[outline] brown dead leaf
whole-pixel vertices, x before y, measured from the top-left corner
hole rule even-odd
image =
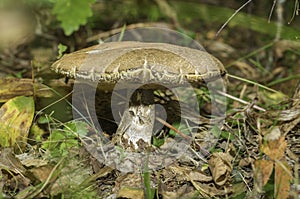
[[[39,156],[34,153],[36,152],[31,152],[31,151],[27,153],[24,153],[16,155],[16,156],[21,162],[23,166],[30,167],[39,167],[47,165],[49,162],[48,160],[38,157]]]
[[[275,52],[275,56],[278,58],[282,58],[285,51],[290,50],[288,49],[292,49],[296,50],[300,48],[300,43],[296,41],[288,40],[278,40],[280,41],[276,41],[276,42],[273,46],[273,51]]]
[[[192,180],[202,182],[211,182],[213,180],[211,176],[207,175],[204,173],[200,171],[191,171],[189,174],[189,178]]]
[[[196,188],[200,193],[203,197],[200,198],[213,198],[215,196],[220,196],[229,194],[233,192],[233,187],[229,186],[227,187],[221,186],[223,187],[218,188],[213,184],[212,183],[208,184],[206,183],[194,182],[194,185]],[[197,187],[199,188],[201,189],[197,189]]]
[[[240,167],[244,167],[250,165],[252,163],[253,163],[254,160],[250,157],[246,157],[246,158],[241,159],[239,162],[238,166]]]
[[[292,100],[293,98],[293,101],[289,110],[285,110],[288,112],[287,116],[291,118],[290,121],[289,121],[282,125],[282,127],[281,127],[285,135],[287,134],[300,123],[300,81],[298,81],[297,86],[296,88]]]
[[[144,199],[144,190],[140,188],[140,189],[128,187],[124,187],[120,189],[118,193],[117,198],[121,198],[134,199]]]
[[[292,178],[291,172],[292,172],[290,167],[286,161],[276,161],[275,164],[275,198],[285,199],[289,197],[290,189],[291,186],[290,186]]]
[[[212,174],[214,182],[218,185],[220,186],[224,185],[227,181],[232,170],[232,165],[231,161],[234,159],[229,155],[231,154],[220,152],[215,152],[217,153],[213,153],[211,158],[208,160],[209,168]]]
[[[194,198],[197,193],[196,192],[196,191],[186,184],[185,184],[181,186],[180,187],[180,188],[175,191],[161,191],[160,193],[164,199],[187,199]]]
[[[12,149],[10,148],[4,148],[1,150],[0,157],[0,168],[3,169],[9,170],[17,174],[21,174],[21,175],[25,173],[26,171],[26,170],[21,163],[19,159],[17,159],[13,153]]]
[[[0,78],[0,102],[5,102],[15,97],[20,96],[32,96],[34,95],[40,97],[49,97],[53,96],[53,92],[47,87],[44,85],[40,83],[34,83],[31,79],[21,78],[23,79],[17,78]]]
[[[261,146],[261,151],[267,155],[272,160],[278,160],[285,156],[284,155],[286,149],[287,143],[284,136],[280,136],[278,139],[274,140],[268,140],[264,143]]]
[[[33,82],[31,79],[27,79],[9,78],[4,78],[0,79],[0,102],[4,102],[17,96],[32,96],[34,91],[33,88]]]
[[[115,193],[119,193],[119,189],[120,190],[125,187],[135,189],[143,189],[143,183],[141,175],[137,173],[126,173],[128,174],[119,175],[115,181],[115,187],[113,188],[113,192]]]
[[[257,185],[260,190],[263,190],[264,185],[265,186],[269,179],[272,173],[273,169],[274,166],[272,161],[266,160],[256,160],[254,163],[255,173],[255,177],[256,187]]]
[[[30,169],[30,172],[33,174],[34,178],[41,182],[45,182],[48,178],[53,168],[54,167],[49,164],[44,166],[38,167],[37,167]],[[52,181],[54,180],[53,178]]]

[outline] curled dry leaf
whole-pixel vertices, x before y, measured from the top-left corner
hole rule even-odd
[[[227,181],[231,172],[233,167],[231,162],[233,159],[231,155],[227,153],[219,152],[215,153],[213,153],[212,156],[208,162],[210,171],[211,171],[213,178],[214,182],[218,185],[220,186],[224,185]]]
[[[189,178],[192,180],[202,182],[210,182],[212,181],[212,177],[200,171],[191,171],[189,174]]]

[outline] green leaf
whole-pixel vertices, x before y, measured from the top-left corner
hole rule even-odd
[[[233,141],[234,139],[234,135],[232,133],[225,131],[221,131],[220,137],[227,139],[230,139],[228,140]]]
[[[43,129],[40,128],[37,124],[33,124],[30,129],[30,137],[36,141],[42,141],[42,137],[45,133]]]
[[[42,148],[43,148],[50,151],[52,157],[59,157],[68,155],[69,149],[73,147],[77,147],[79,146],[79,142],[78,141],[73,133],[67,130],[63,129],[63,130],[58,129],[53,131],[52,131],[50,135],[47,140],[48,141],[43,142]]]
[[[53,130],[47,140],[47,141],[43,142],[42,148],[49,150],[52,156],[53,157],[64,156],[68,155],[69,149],[73,148],[74,147],[79,147],[79,142],[78,137],[79,137],[87,135],[88,131],[88,126],[85,122],[77,121],[72,121],[65,124],[64,123],[63,129],[57,129]]]
[[[71,35],[74,31],[78,30],[80,25],[83,25],[87,23],[87,18],[93,15],[92,11],[89,5],[95,2],[95,0],[51,0],[55,3],[52,12],[56,15],[57,19],[61,22],[61,27],[63,28],[64,32],[67,36]]]
[[[88,124],[84,122],[80,121],[74,121],[70,122],[66,124],[66,129],[65,127],[66,131],[68,127],[72,132],[73,130],[73,135],[74,133],[76,134],[80,137],[86,136],[88,132]]]
[[[153,137],[153,145],[157,147],[159,147],[163,145],[164,143],[164,139],[159,139],[155,137]]]
[[[65,137],[60,130],[56,130],[52,131],[50,135],[47,140],[48,141],[43,142],[42,148],[46,149],[51,150],[56,148],[60,141],[64,140]]]
[[[221,131],[219,127],[215,126],[213,126],[211,130],[211,132],[215,138],[219,138],[221,134]]]
[[[176,122],[172,124],[173,127],[179,130],[180,124],[180,122]],[[172,136],[177,136],[177,134],[174,130],[170,129],[169,134]]]
[[[58,49],[58,54],[59,52],[57,59],[58,57],[58,59],[62,57],[63,53],[67,50],[67,46],[60,43],[59,42]]]
[[[45,116],[44,117],[43,115],[39,117],[37,121],[38,124],[48,124],[52,121],[51,120],[49,117]]]

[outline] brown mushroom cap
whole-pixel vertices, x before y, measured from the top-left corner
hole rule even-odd
[[[188,82],[194,84],[203,83],[215,80],[225,76],[226,72],[221,62],[213,56],[206,52],[198,50],[165,43],[148,43],[127,41],[125,42],[115,42],[105,43],[87,48],[65,55],[50,67],[58,73],[66,75],[72,78],[80,78],[92,81],[98,81],[98,83],[105,85],[114,85],[120,80],[136,83],[140,83],[155,82],[173,86],[178,86],[186,84]]]

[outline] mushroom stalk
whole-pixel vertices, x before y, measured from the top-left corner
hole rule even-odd
[[[132,148],[136,150],[141,146],[150,146],[155,119],[155,114],[154,95],[152,90],[145,90],[139,89],[133,94],[132,99],[130,103],[128,108],[126,108],[123,115],[116,133],[117,141],[123,145],[128,145]]]

